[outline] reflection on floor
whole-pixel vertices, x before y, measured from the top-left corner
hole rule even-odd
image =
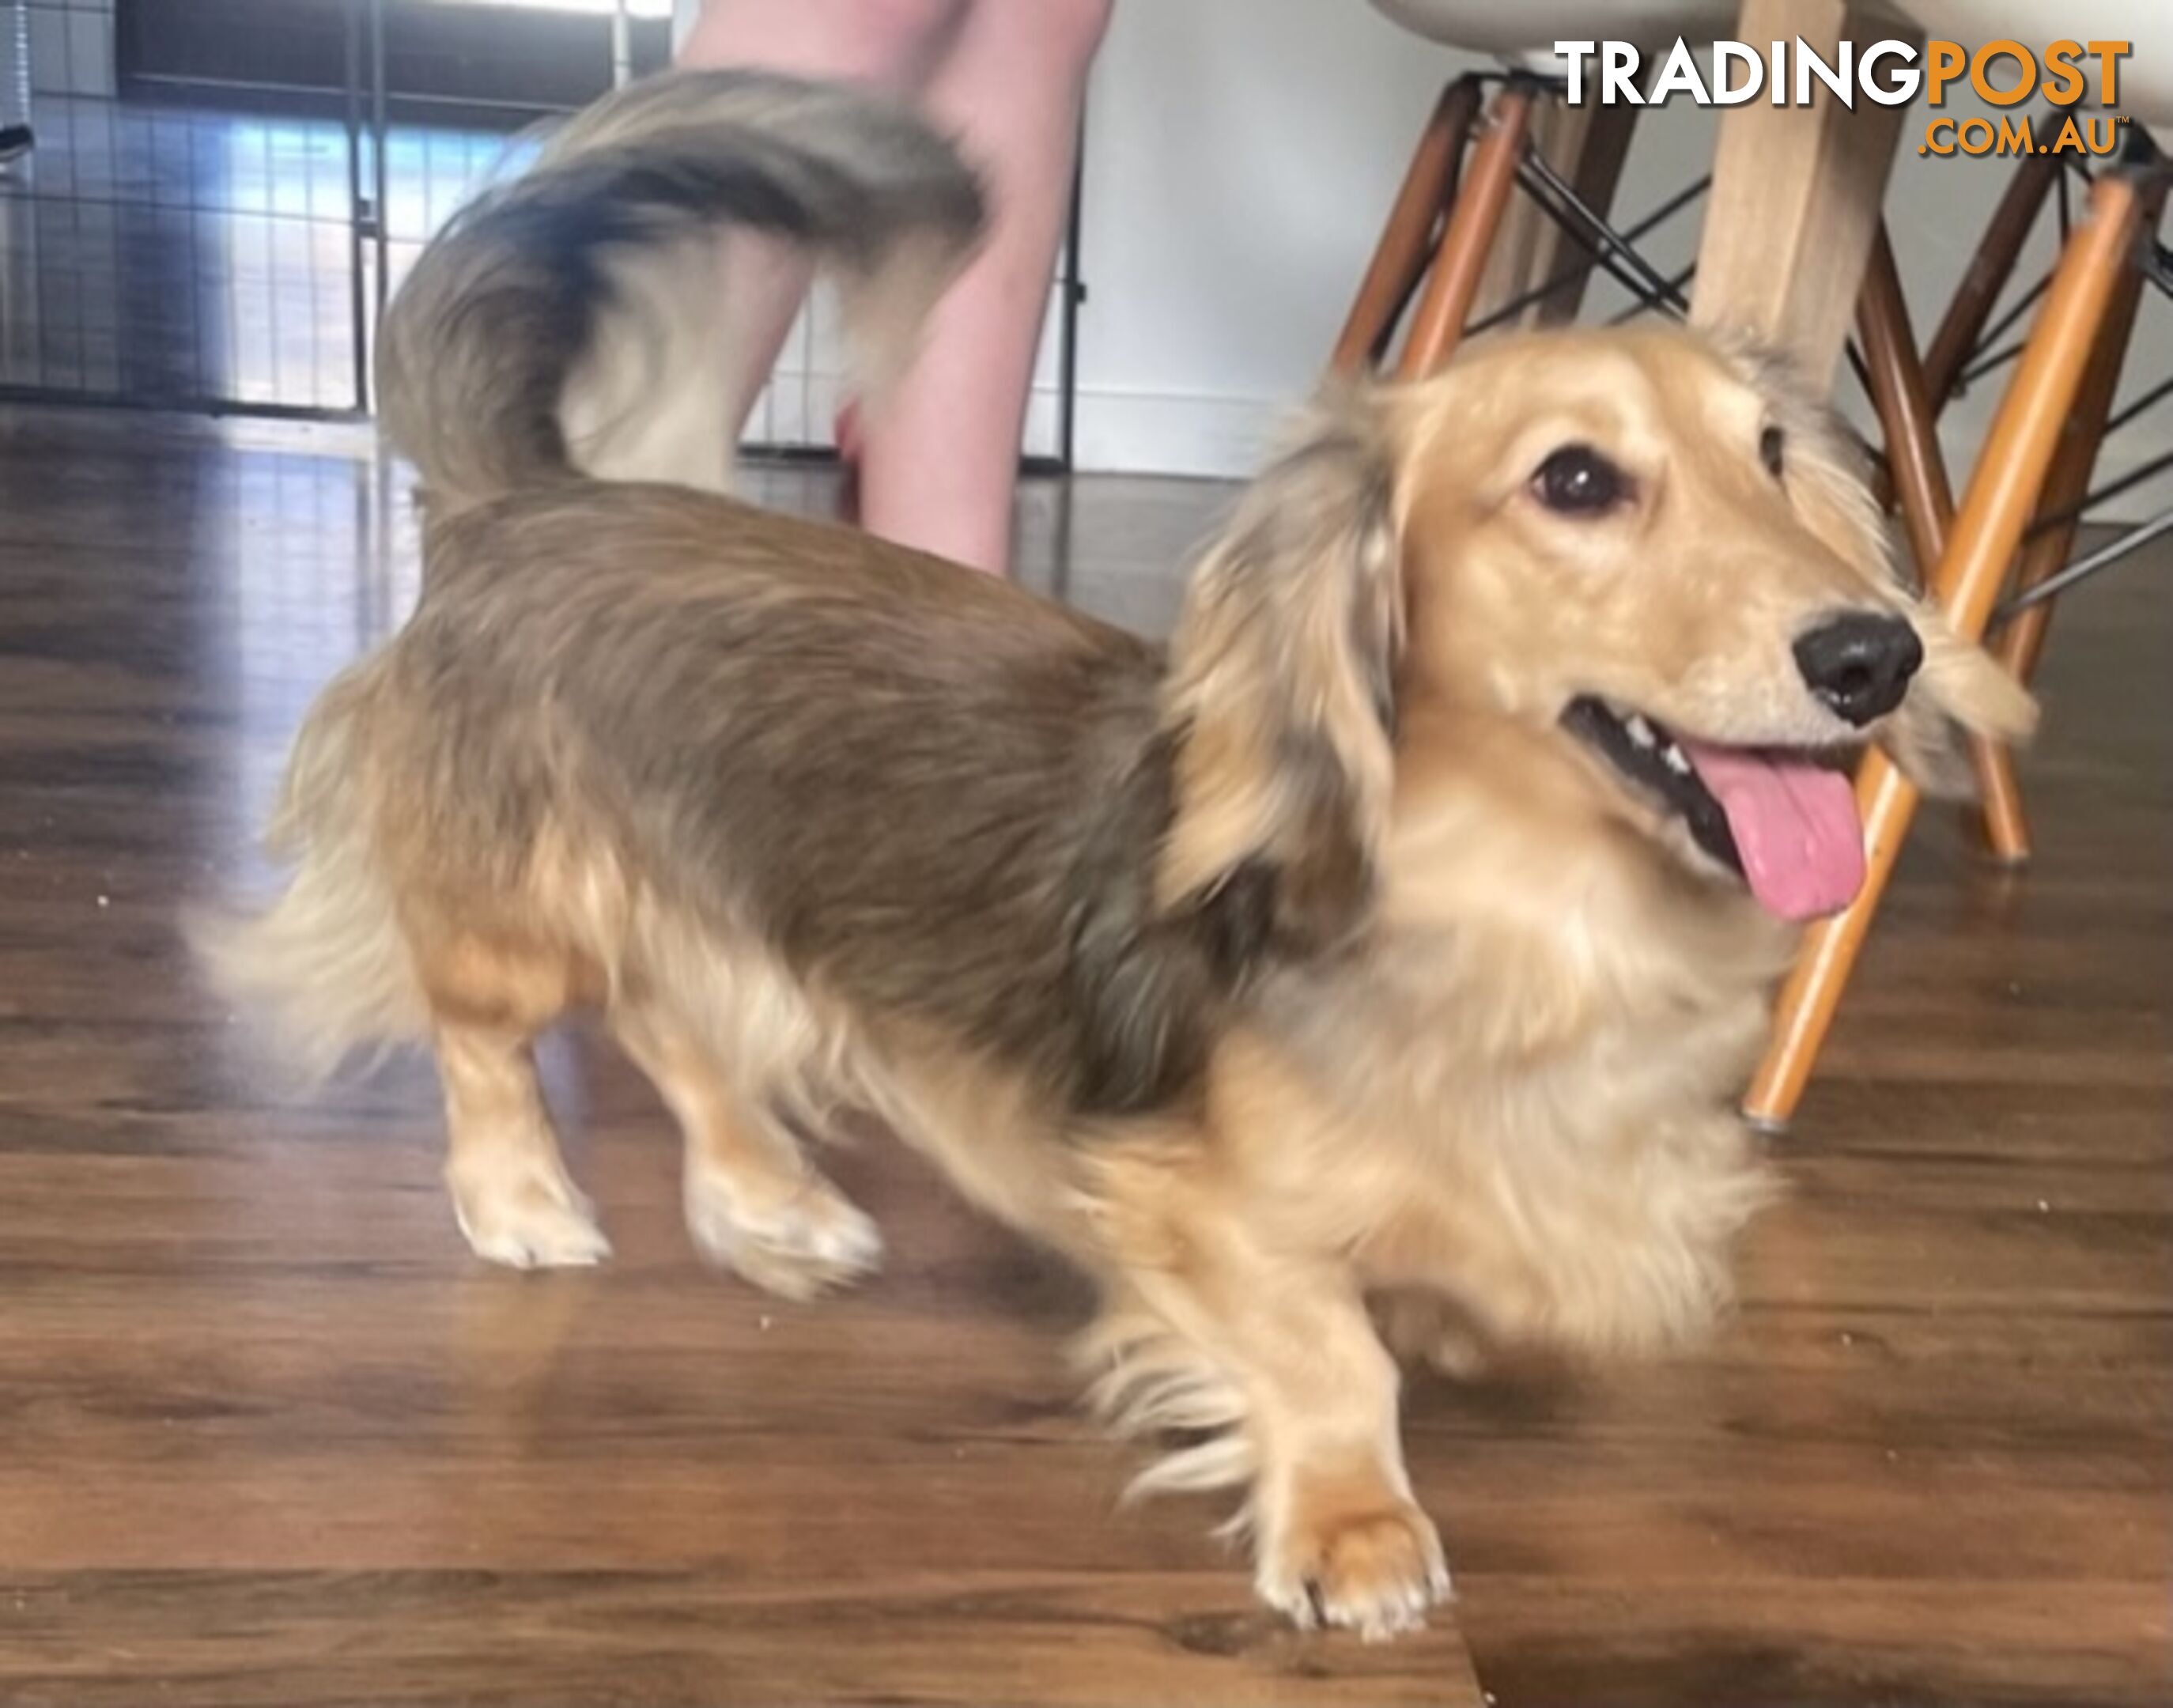
[[[0,385],[81,395],[327,410],[353,409],[359,401],[355,330],[371,320],[375,257],[352,231],[351,185],[369,197],[376,178],[370,137],[336,121],[223,114],[146,103],[55,96],[35,100],[35,151],[0,172]],[[508,155],[509,139],[496,134],[401,127],[391,132],[386,153],[387,258],[395,283],[423,241]]]

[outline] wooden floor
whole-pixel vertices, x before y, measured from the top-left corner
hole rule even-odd
[[[22,414],[0,418],[0,1704],[245,1705],[1423,1702],[1500,1705],[2165,1704],[2173,1536],[2173,555],[2122,571],[2063,613],[2047,674],[2048,735],[2026,768],[2042,853],[2019,882],[1986,871],[1944,816],[1913,847],[1785,1158],[1796,1191],[1751,1242],[1742,1317],[1701,1356],[1558,1389],[1416,1390],[1408,1409],[1413,1476],[1446,1534],[1463,1601],[1426,1639],[1381,1647],[1287,1635],[1254,1613],[1202,1501],[1113,1510],[1129,1461],[1075,1419],[1060,1347],[1083,1305],[1076,1283],[960,1207],[919,1167],[888,1148],[845,1156],[838,1172],[887,1229],[892,1266],[857,1296],[799,1309],[699,1270],[677,1228],[674,1144],[646,1089],[590,1039],[552,1052],[550,1080],[621,1256],[604,1271],[532,1278],[485,1271],[466,1257],[439,1188],[433,1089],[412,1063],[311,1104],[281,1096],[186,974],[176,909],[236,876],[294,720],[322,678],[397,618],[415,574],[396,498],[338,436]],[[1197,484],[1087,482],[1030,494],[1031,572],[1096,609],[1149,627],[1167,619],[1178,555],[1227,494]],[[819,476],[776,477],[776,502],[821,504]]]

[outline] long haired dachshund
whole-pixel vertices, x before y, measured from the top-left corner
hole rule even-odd
[[[423,254],[386,326],[380,380],[387,433],[421,472],[425,590],[404,631],[327,688],[301,730],[272,835],[293,876],[269,909],[202,931],[223,987],[267,1009],[310,1068],[391,1040],[428,1040],[443,1075],[455,1211],[477,1253],[515,1266],[595,1263],[609,1247],[561,1161],[530,1043],[569,1009],[594,1008],[683,1126],[687,1223],[704,1253],[758,1284],[797,1298],[872,1269],[879,1237],[806,1154],[844,1109],[869,1111],[937,1161],[971,1199],[1083,1265],[1107,1301],[1087,1346],[1108,1417],[1184,1442],[1141,1479],[1149,1487],[1240,1486],[1262,1597],[1291,1616],[1383,1635],[1416,1624],[1448,1585],[1437,1533],[1414,1501],[1398,1444],[1399,1355],[1463,1368],[1492,1349],[1636,1354],[1695,1332],[1727,1298],[1729,1243],[1768,1186],[1734,1107],[1797,921],[1844,905],[1862,878],[1862,832],[1835,752],[1877,741],[1920,779],[1950,771],[1955,727],[2013,737],[2031,722],[2025,693],[1895,582],[1863,481],[1836,432],[1768,360],[1680,331],[1546,333],[1477,346],[1435,380],[1345,393],[1318,406],[1203,553],[1166,649],[937,559],[729,498],[728,336],[711,329],[719,247],[748,232],[796,241],[842,276],[849,315],[882,368],[979,239],[977,184],[947,145],[876,99],[755,74],[678,74],[616,96],[570,126],[527,175],[472,206]]]

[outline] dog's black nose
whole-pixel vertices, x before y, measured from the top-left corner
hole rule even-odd
[[[1814,696],[1851,725],[1862,726],[1892,710],[1901,700],[1910,680],[1922,661],[1922,645],[1912,626],[1901,617],[1852,612],[1830,618],[1799,637],[1793,649],[1801,675]]]

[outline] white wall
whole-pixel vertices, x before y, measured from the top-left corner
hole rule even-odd
[[[1419,130],[1442,82],[1470,62],[1390,26],[1361,0],[1119,0],[1089,103],[1084,266],[1090,296],[1081,319],[1078,449],[1084,467],[1233,475],[1254,466],[1277,417],[1315,382]],[[1992,159],[1919,157],[1905,140],[1888,213],[1921,336],[1936,319],[2011,168]],[[1625,224],[1707,169],[1714,115],[1680,102],[1643,116],[1616,207]],[[2148,290],[2126,382],[2131,392],[2173,369],[2173,313]],[[2101,477],[2173,445],[2173,402],[2108,444]],[[1949,455],[1962,467],[1995,394],[1989,383],[1950,410]],[[1674,220],[1654,244],[1662,260],[1680,265],[1695,252],[1696,211]],[[2121,508],[2138,515],[2173,501],[2173,481],[2140,488]],[[2049,216],[2019,275],[2032,279],[2050,254]],[[1590,310],[1604,313],[1628,299],[1604,284],[1592,294]],[[1852,382],[1843,382],[1843,404],[1860,413]]]
[[[1076,451],[1084,467],[1222,475],[1250,469],[1277,414],[1316,380],[1411,147],[1452,64],[1445,55],[1394,29],[1356,0],[1119,0],[1090,93],[1081,262],[1089,292],[1081,325]]]

